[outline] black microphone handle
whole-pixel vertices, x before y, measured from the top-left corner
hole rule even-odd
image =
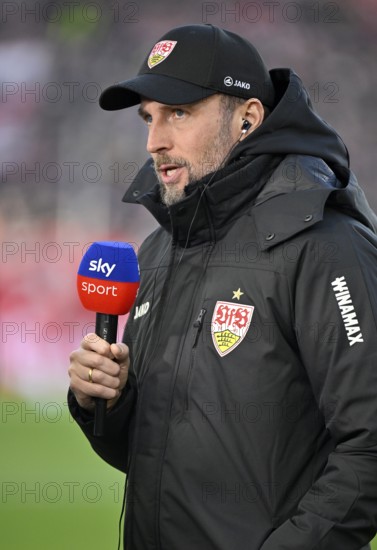
[[[95,331],[96,335],[100,337],[111,344],[116,342],[117,337],[118,317],[117,315],[106,314],[102,313],[96,313],[96,320]],[[105,431],[105,424],[107,405],[107,401],[102,398],[95,398],[95,407],[94,430],[93,432],[94,436],[103,436]]]

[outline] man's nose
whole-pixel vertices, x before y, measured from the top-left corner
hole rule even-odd
[[[154,121],[150,124],[149,128],[147,144],[147,150],[149,154],[170,150],[172,146],[171,134],[168,128],[164,124]]]

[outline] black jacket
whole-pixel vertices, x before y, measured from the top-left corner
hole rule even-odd
[[[187,187],[187,198],[168,209],[162,206],[149,162],[126,195],[126,199],[146,205],[161,225],[143,244],[140,251],[141,287],[123,338],[130,347],[132,369],[123,396],[108,416],[107,435],[102,440],[91,435],[92,421],[69,395],[70,408],[96,452],[112,465],[128,473],[125,542],[127,550],[358,550],[373,538],[377,524],[377,255],[376,220],[348,166],[348,153],[337,134],[313,112],[306,92],[295,73],[287,70],[271,71],[278,94],[278,105],[264,124],[236,147],[226,167]]]

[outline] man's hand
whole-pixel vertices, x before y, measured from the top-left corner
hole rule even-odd
[[[70,378],[70,387],[74,394],[79,405],[83,408],[92,411],[95,405],[92,397],[98,397],[106,399],[108,409],[112,407],[118,400],[127,381],[129,365],[129,347],[122,343],[110,344],[91,332],[82,340],[80,348],[72,352],[70,356],[70,366],[68,370]]]

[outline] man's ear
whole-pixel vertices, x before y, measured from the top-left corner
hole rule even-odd
[[[240,111],[240,115],[242,120],[241,127],[241,131],[243,134],[242,139],[252,132],[262,124],[264,117],[264,109],[262,104],[259,99],[255,98],[250,98],[242,105]]]

